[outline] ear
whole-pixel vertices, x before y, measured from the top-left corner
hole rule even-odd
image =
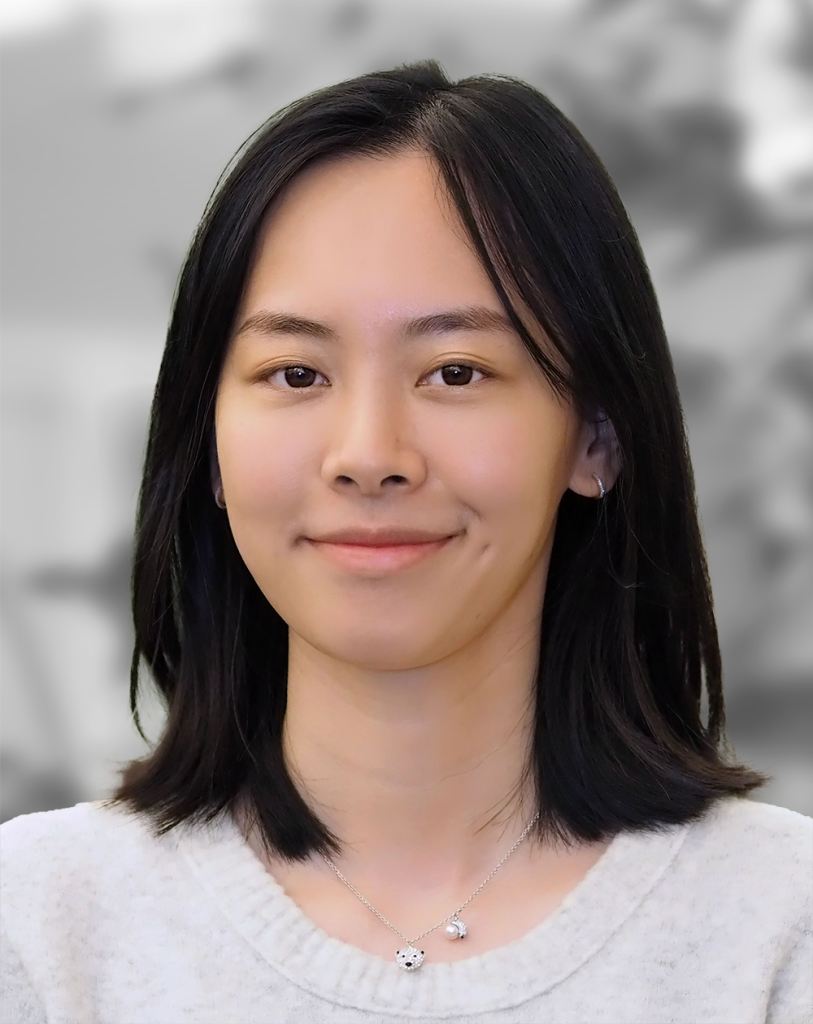
[[[621,457],[616,434],[612,423],[604,410],[598,409],[594,416],[582,422],[572,474],[568,484],[568,488],[585,497],[600,498],[601,492],[596,477],[600,479],[605,491],[609,492],[615,483],[621,468]]]

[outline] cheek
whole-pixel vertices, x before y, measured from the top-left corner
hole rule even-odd
[[[481,518],[516,523],[529,531],[544,529],[553,518],[570,476],[573,447],[573,431],[569,416],[565,411],[541,404],[537,398],[479,421],[471,419],[464,436],[442,446],[443,469],[438,470],[464,501],[480,513]]]
[[[250,517],[257,514],[268,516],[277,506],[281,511],[293,497],[292,491],[304,483],[305,445],[297,445],[297,434],[288,430],[281,438],[278,427],[267,416],[257,416],[248,411],[232,416],[226,411],[217,418],[217,451],[226,502],[233,517]]]
[[[216,434],[218,458],[230,529],[237,548],[247,568],[270,603],[276,607],[284,607],[284,594],[291,588],[285,572],[290,566],[289,549],[301,527],[306,475],[302,468],[303,453],[297,448],[296,435],[280,437],[279,428],[268,415],[258,415],[250,409],[231,410],[225,402],[224,408],[218,410]]]

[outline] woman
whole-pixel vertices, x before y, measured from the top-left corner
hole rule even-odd
[[[809,1021],[810,818],[743,798],[766,779],[724,755],[720,658],[679,401],[659,311],[634,232],[602,164],[568,120],[531,86],[503,75],[450,82],[434,60],[360,77],[310,95],[279,112],[255,134],[209,204],[182,271],[155,395],[139,510],[132,588],[136,638],[130,696],[136,722],[140,662],[147,664],[167,705],[167,724],[152,756],[129,764],[112,799],[15,819],[3,826],[6,1021],[205,1022],[428,1021]]]

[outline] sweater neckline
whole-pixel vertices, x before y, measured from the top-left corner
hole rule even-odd
[[[229,813],[180,832],[178,847],[198,882],[231,923],[269,965],[299,987],[334,1004],[379,1013],[424,1020],[510,1008],[543,993],[562,981],[598,952],[632,914],[669,868],[687,834],[689,825],[664,826],[652,831],[618,833],[598,860],[555,910],[518,940],[471,957],[444,963],[427,962],[416,972],[405,972],[394,963],[330,936],[310,920],[261,863]]]

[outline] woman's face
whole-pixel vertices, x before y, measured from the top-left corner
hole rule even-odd
[[[382,158],[351,156],[307,169],[280,195],[264,226],[223,369],[216,404],[217,455],[227,513],[237,547],[263,593],[294,633],[321,651],[351,664],[380,669],[407,669],[439,660],[510,621],[534,622],[539,615],[557,506],[568,485],[590,496],[597,490],[583,457],[585,431],[570,405],[557,398],[515,332],[497,321],[505,312],[435,176],[434,164],[419,150]],[[341,564],[331,556],[338,548],[310,542],[333,530],[391,528],[427,530],[453,538],[412,564],[400,568]],[[481,327],[405,331],[405,321],[467,306],[487,311]],[[273,329],[272,313],[321,322],[322,330]]]

